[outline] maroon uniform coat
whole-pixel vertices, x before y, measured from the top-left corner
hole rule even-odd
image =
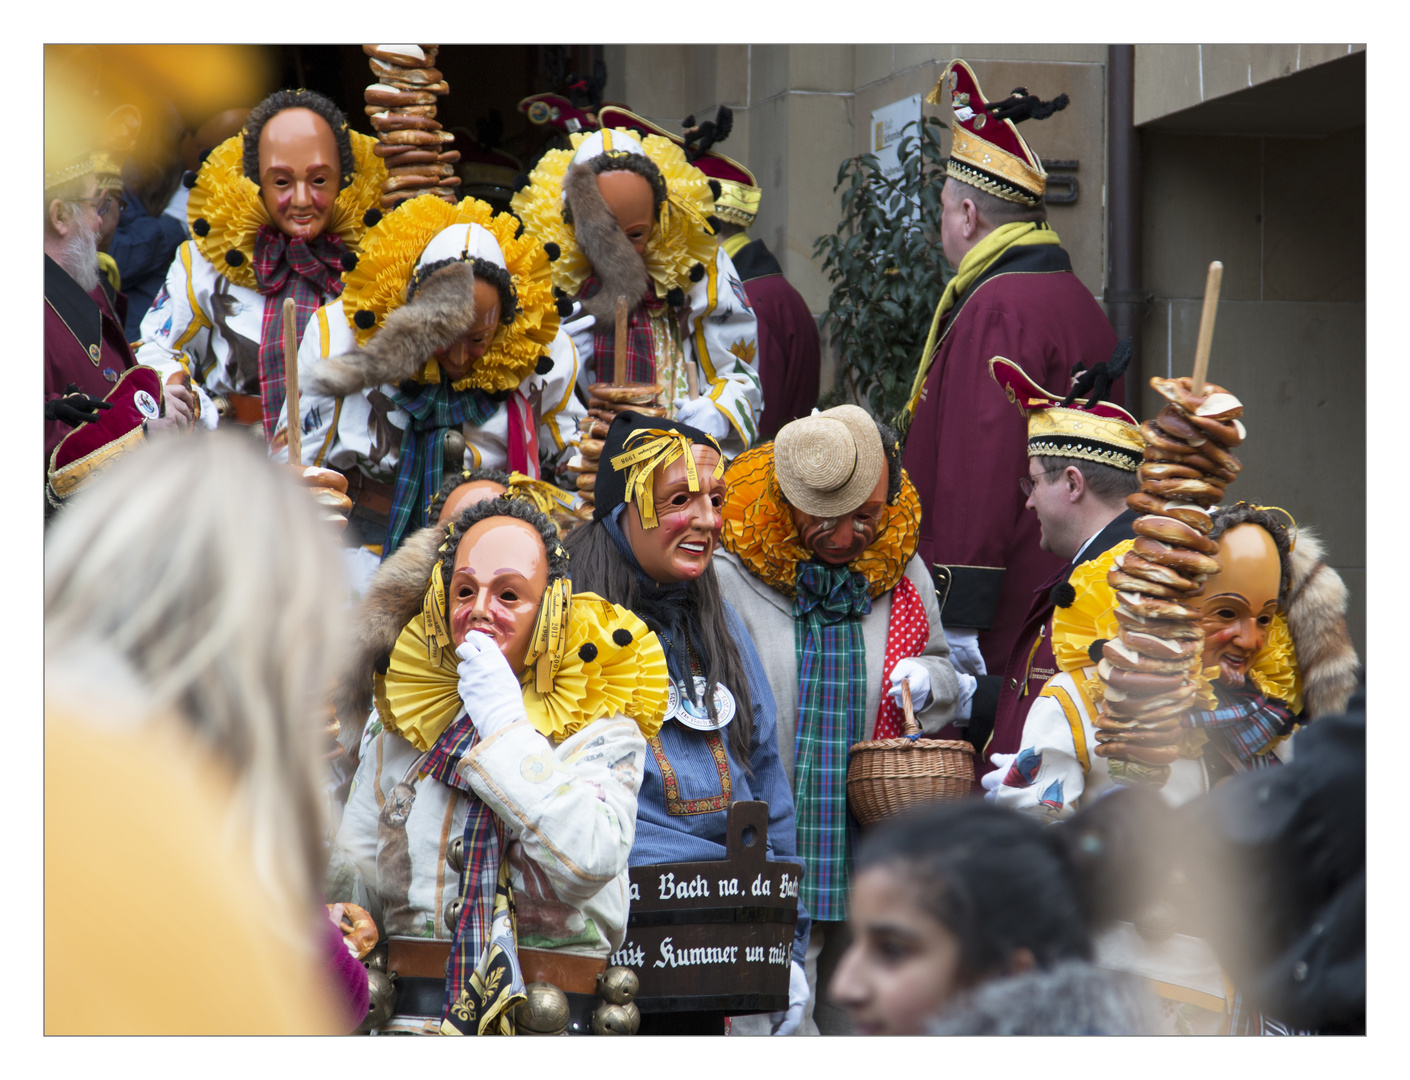
[[[44,402],[63,396],[68,383],[76,384],[81,392],[101,400],[110,392],[123,371],[135,365],[122,325],[109,303],[100,283],[91,293],[85,293],[70,275],[47,255],[44,259]],[[46,475],[51,451],[72,428],[58,420],[46,420],[44,427],[44,451]]]
[[[1026,509],[1019,481],[1028,471],[1026,422],[989,373],[988,360],[998,354],[1018,363],[1037,384],[1059,394],[1070,386],[1072,366],[1107,362],[1117,339],[1099,304],[1071,270],[1069,255],[1056,245],[1022,245],[1007,249],[958,301],[941,326],[935,361],[929,372],[908,433],[903,463],[918,490],[923,508],[918,552],[929,567],[947,567],[949,594],[942,615],[946,626],[978,628],[980,647],[989,671],[1001,671],[1019,634],[1035,590],[1064,566],[1061,559],[1040,549],[1037,517]],[[1111,396],[1120,401],[1120,379]]]
[[[796,419],[810,414],[818,400],[820,371],[820,335],[814,318],[801,294],[783,276],[778,261],[761,240],[752,240],[731,257],[758,321],[758,369],[763,399],[763,412],[759,426],[759,442],[773,440],[781,427]]]

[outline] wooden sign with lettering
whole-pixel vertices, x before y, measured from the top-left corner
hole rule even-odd
[[[727,854],[724,860],[635,866],[630,869],[631,905],[625,942],[609,963],[632,968],[641,982],[635,1001],[642,1013],[720,1010],[736,1014],[786,1010],[802,864],[767,860],[766,855],[768,804],[758,800],[731,804],[727,821]]]

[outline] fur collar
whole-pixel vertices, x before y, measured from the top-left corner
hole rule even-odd
[[[577,245],[589,261],[601,288],[594,296],[582,301],[583,310],[595,316],[604,328],[614,324],[617,296],[626,296],[631,313],[639,307],[651,284],[644,260],[637,253],[621,230],[614,215],[603,198],[597,183],[597,175],[590,167],[580,164],[570,168],[563,182],[564,197],[571,209]]]
[[[355,615],[352,638],[333,698],[336,714],[340,722],[339,742],[355,760],[364,725],[373,707],[373,679],[376,668],[385,666],[404,625],[418,613],[446,530],[432,524],[412,534],[381,565],[368,588]]]
[[[1291,558],[1291,582],[1284,607],[1293,641],[1302,682],[1304,721],[1325,715],[1342,713],[1358,684],[1359,661],[1344,619],[1348,601],[1347,589],[1339,575],[1325,563],[1323,546],[1309,528],[1299,527]]]
[[[419,376],[434,353],[458,340],[474,320],[474,273],[470,263],[457,263],[434,273],[409,302],[389,313],[381,330],[362,348],[318,363],[310,374],[305,387],[311,392],[331,396],[342,396],[385,384],[395,385]]]

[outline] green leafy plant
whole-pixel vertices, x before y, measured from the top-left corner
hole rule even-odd
[[[903,168],[896,177],[886,177],[875,154],[860,154],[841,163],[834,191],[841,190],[842,219],[835,233],[818,237],[813,250],[834,289],[820,324],[840,357],[838,384],[819,401],[823,408],[847,402],[863,405],[880,417],[893,417],[904,405],[942,288],[954,273],[942,254],[939,232],[945,157],[938,137],[939,121],[931,116],[923,123],[906,124],[897,152]]]

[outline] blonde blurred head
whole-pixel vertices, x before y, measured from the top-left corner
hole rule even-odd
[[[225,843],[248,841],[262,886],[292,910],[319,910],[325,818],[318,744],[346,591],[334,537],[316,518],[312,501],[245,437],[217,435],[158,441],[141,448],[97,478],[58,515],[45,538],[45,612],[46,692],[67,687],[56,675],[77,673],[91,687],[123,699],[122,683],[140,695],[140,716],[176,715],[231,775],[233,787]],[[305,940],[304,927],[289,928],[294,940]],[[95,687],[98,670],[114,676]]]

